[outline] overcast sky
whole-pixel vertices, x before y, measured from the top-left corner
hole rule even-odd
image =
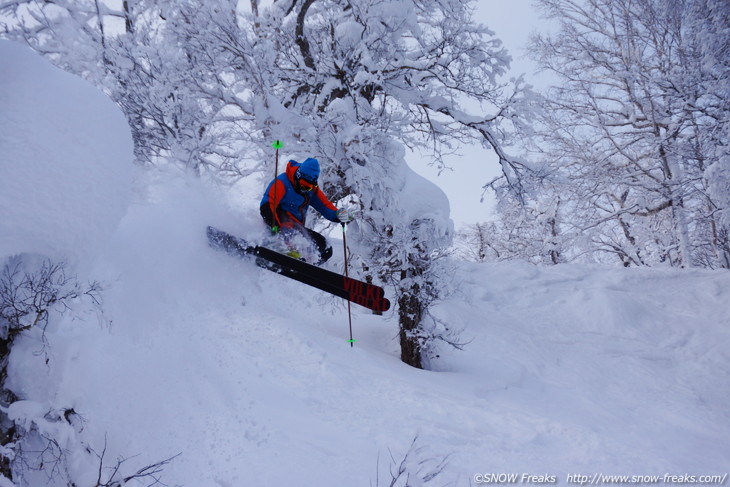
[[[438,176],[436,169],[427,167],[418,157],[409,156],[409,163],[413,169],[436,183],[447,195],[451,204],[451,216],[457,228],[465,224],[486,221],[489,217],[494,204],[491,193],[481,204],[482,186],[500,173],[496,157],[488,151],[478,147],[465,147],[460,150],[462,156],[455,156],[448,159],[454,171],[446,171]],[[535,85],[540,84],[534,72],[534,64],[527,57],[526,46],[530,34],[535,31],[541,31],[541,21],[538,10],[534,7],[531,0],[479,0],[475,19],[489,28],[501,39],[513,58],[511,65],[512,76],[517,76],[524,73],[528,83]]]

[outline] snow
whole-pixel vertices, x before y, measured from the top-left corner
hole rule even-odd
[[[48,410],[46,405],[32,401],[20,400],[9,405],[6,411],[8,418],[25,429],[30,431],[31,426],[35,428],[40,432],[57,439],[60,444],[65,445],[69,439],[73,437],[73,429],[69,423],[53,421],[46,417]]]
[[[447,229],[453,226],[450,220],[450,206],[448,198],[441,188],[408,167],[406,172],[405,183],[401,191],[404,195],[408,195],[404,202],[402,209],[407,216],[406,220],[423,219],[431,219],[440,224]]]
[[[99,443],[106,434],[115,454],[138,455],[137,463],[182,454],[166,471],[165,481],[172,485],[279,485],[295,478],[302,485],[367,485],[390,467],[389,449],[397,457],[404,455],[415,435],[426,449],[421,460],[451,454],[444,479],[464,478],[485,471],[560,475],[597,471],[620,474],[721,472],[728,467],[728,339],[730,279],[726,273],[634,271],[567,266],[543,269],[516,264],[460,266],[460,294],[438,306],[437,315],[465,328],[464,336],[472,340],[464,353],[450,353],[438,363],[440,372],[417,371],[399,362],[394,340],[395,316],[376,317],[357,310],[354,319],[356,347],[349,348],[345,310],[316,291],[205,248],[198,221],[170,220],[168,213],[141,208],[124,220],[114,255],[106,256],[122,273],[105,297],[114,325],[104,330],[87,323],[63,323],[52,337],[55,364],[64,364],[61,383],[47,384],[49,397],[74,407],[88,419],[87,431]],[[150,235],[142,230],[154,227],[160,232]]]
[[[470,341],[464,352],[444,351],[431,372],[409,368],[398,359],[396,310],[379,317],[353,305],[355,346],[349,347],[346,307],[337,299],[207,247],[204,226],[211,224],[245,237],[260,237],[261,225],[255,211],[243,212],[197,181],[155,173],[136,179],[136,202],[127,202],[127,174],[121,167],[128,131],[116,123],[108,102],[89,89],[69,109],[70,114],[83,102],[99,130],[83,151],[67,133],[68,124],[33,122],[44,139],[11,149],[26,162],[23,166],[3,160],[1,257],[24,251],[53,252],[80,260],[105,287],[102,325],[82,304],[46,329],[47,349],[39,355],[38,335],[25,334],[14,344],[9,380],[24,397],[7,409],[15,419],[37,421],[50,408],[72,408],[86,420],[82,431],[76,433],[98,452],[107,446],[106,459],[128,458],[122,467],[125,474],[180,453],[162,472],[165,485],[213,486],[269,485],[346,486],[390,485],[390,476],[408,453],[404,466],[425,472],[447,456],[444,471],[432,485],[471,485],[486,474],[552,475],[563,485],[569,474],[678,475],[724,474],[730,470],[730,349],[730,273],[694,270],[617,269],[574,265],[539,267],[519,263],[475,264],[452,262],[454,293],[432,311]],[[414,194],[405,210],[437,220],[448,220],[446,199],[409,170],[402,191]],[[6,195],[12,190],[19,200],[36,185],[45,188],[54,200],[15,209]],[[58,157],[68,172],[51,172],[50,154],[85,156],[102,167],[93,172],[78,160]],[[56,100],[55,84],[30,78],[26,90]],[[98,466],[77,458],[73,470],[91,486]],[[13,55],[14,63],[38,67],[16,48],[1,42],[2,56]],[[2,132],[23,133],[19,108],[16,118],[3,118]],[[336,254],[329,267],[337,271],[342,259],[340,242],[332,241]],[[252,209],[261,195],[246,194]],[[75,84],[59,74],[59,87]],[[31,232],[34,222],[44,224],[37,234]],[[94,144],[104,139],[105,151]]]
[[[358,43],[362,41],[364,30],[364,26],[360,23],[352,21],[348,21],[338,24],[335,30],[335,37],[339,43],[352,49],[357,47]]]
[[[75,261],[88,260],[90,253],[96,252],[111,235],[126,210],[132,175],[132,142],[129,128],[120,109],[101,92],[79,78],[58,69],[26,47],[0,39],[0,58],[3,64],[13,68],[0,70],[0,211],[0,258],[24,252]]]

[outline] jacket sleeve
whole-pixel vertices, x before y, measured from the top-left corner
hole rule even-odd
[[[339,222],[336,212],[337,212],[337,208],[328,199],[318,186],[312,196],[311,205],[313,207],[327,219],[333,222]]]
[[[264,221],[268,227],[279,226],[275,222],[276,220],[274,215],[271,210],[270,206],[267,204],[262,204],[260,207],[260,213]]]
[[[277,210],[285,194],[286,190],[285,186],[279,179],[275,179],[268,187],[260,204],[260,213],[266,224],[271,227],[276,226],[281,226],[281,222],[277,214]]]

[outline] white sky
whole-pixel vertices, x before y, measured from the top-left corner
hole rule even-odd
[[[425,161],[414,155],[408,157],[409,164],[415,171],[436,183],[447,195],[451,204],[451,217],[454,221],[457,229],[465,224],[486,221],[495,203],[491,193],[487,193],[484,203],[480,202],[483,193],[482,186],[499,174],[499,168],[496,157],[490,152],[480,147],[465,147],[460,150],[461,156],[453,156],[446,160],[454,171],[445,171],[439,176],[435,168],[426,166]],[[534,74],[535,66],[527,57],[526,46],[531,33],[541,31],[541,23],[546,21],[540,19],[538,10],[532,5],[532,0],[479,0],[476,20],[491,29],[504,44],[513,58],[510,77],[525,74],[526,81],[530,84],[539,86],[539,81]]]

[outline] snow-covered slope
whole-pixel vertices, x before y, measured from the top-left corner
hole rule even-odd
[[[575,265],[540,268],[519,263],[487,264],[454,263],[453,281],[447,287],[459,289],[434,310],[470,341],[464,352],[447,351],[434,363],[438,371],[419,371],[398,361],[396,316],[374,316],[354,306],[355,348],[349,347],[345,307],[334,298],[208,248],[204,225],[212,224],[245,236],[259,233],[256,193],[250,195],[252,211],[237,209],[197,182],[165,176],[154,182],[140,176],[137,198],[114,231],[105,233],[111,244],[95,248],[95,258],[83,263],[85,274],[105,285],[103,327],[94,313],[69,312],[46,329],[47,349],[39,356],[37,335],[17,341],[11,364],[11,382],[33,405],[72,408],[85,419],[82,438],[114,465],[118,457],[129,458],[122,466],[125,473],[180,453],[161,475],[165,484],[207,487],[302,485],[328,487],[386,485],[417,437],[406,463],[412,481],[448,455],[443,473],[428,485],[476,485],[483,474],[531,474],[566,485],[569,474],[669,475],[722,475],[730,470],[730,376],[730,272],[610,269]],[[63,218],[62,205],[36,208],[43,219]],[[65,236],[70,242],[79,226],[69,225]],[[338,253],[330,266],[336,270],[342,256]],[[91,483],[96,472],[88,471],[85,479]]]
[[[472,340],[464,352],[448,352],[437,362],[440,372],[418,371],[398,362],[395,316],[372,316],[358,309],[355,318],[356,347],[349,348],[345,309],[328,296],[207,248],[203,228],[216,211],[213,204],[204,212],[204,199],[193,184],[162,195],[155,204],[137,206],[128,213],[98,273],[108,284],[104,304],[112,324],[107,330],[82,321],[66,321],[52,334],[54,379],[41,387],[35,400],[67,403],[88,419],[87,433],[99,445],[106,436],[113,455],[140,454],[129,465],[182,453],[165,472],[166,483],[200,486],[283,485],[354,486],[386,483],[392,455],[399,461],[417,435],[421,461],[450,454],[448,466],[440,478],[466,484],[475,473],[548,473],[564,480],[569,473],[658,474],[707,474],[727,471],[730,447],[729,376],[730,276],[723,272],[605,269],[582,266],[535,267],[519,264],[458,264],[459,292],[438,306],[437,315],[464,329],[461,337]],[[218,222],[242,233],[253,232],[253,224],[233,220]]]

